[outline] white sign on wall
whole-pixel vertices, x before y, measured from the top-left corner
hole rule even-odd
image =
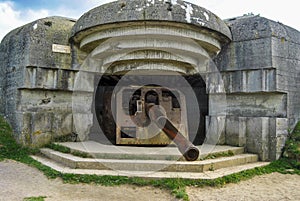
[[[57,53],[61,53],[70,54],[71,52],[70,46],[65,45],[53,44],[52,45],[52,51]]]

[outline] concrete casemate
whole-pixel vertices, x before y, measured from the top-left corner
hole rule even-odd
[[[181,105],[180,109],[186,108],[188,118],[183,121],[178,121],[177,125],[185,124],[191,141],[195,144],[218,144],[245,147],[246,152],[258,154],[261,161],[274,160],[279,158],[289,131],[293,128],[300,117],[300,32],[290,27],[257,15],[249,15],[223,20],[204,8],[181,0],[153,0],[149,1],[121,0],[98,6],[84,14],[77,20],[60,17],[51,17],[40,19],[16,29],[7,34],[0,44],[0,114],[6,118],[15,131],[15,138],[21,143],[28,146],[41,146],[52,141],[80,141],[95,140],[104,144],[115,143],[116,130],[118,126],[115,121],[115,115],[119,115],[114,106],[117,89],[122,88],[123,84],[142,86],[152,85],[176,89],[181,96],[185,96],[186,105]],[[176,98],[169,94],[166,98]]]

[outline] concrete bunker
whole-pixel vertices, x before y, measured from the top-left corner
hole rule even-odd
[[[223,144],[245,147],[246,151],[258,154],[261,160],[274,160],[279,157],[288,132],[300,118],[299,47],[300,34],[297,30],[259,16],[246,16],[223,20],[204,8],[182,1],[133,1],[118,1],[102,5],[86,13],[78,20],[56,17],[41,19],[14,30],[3,39],[0,46],[0,113],[6,117],[14,129],[17,141],[29,146],[40,146],[54,140],[77,141],[95,140],[104,143],[117,143],[117,132],[118,126],[115,122],[118,117],[116,110],[118,99],[124,90],[134,89],[122,106],[129,108],[134,96],[140,88],[146,94],[148,89],[157,93],[170,107],[167,111],[175,111],[179,108],[172,101],[179,102],[181,113],[177,114],[178,126],[182,125],[189,139],[195,144]],[[127,134],[131,132],[137,134],[137,128],[120,129],[118,134]],[[160,140],[153,143],[147,142],[139,143],[143,146],[163,144]],[[134,104],[143,103],[141,96]],[[138,139],[131,144],[138,145]],[[142,110],[136,105],[136,110]],[[131,117],[127,120],[132,123]]]
[[[94,74],[93,83],[89,83],[86,91],[96,93],[94,104],[91,99],[88,103],[97,109],[88,116],[100,122],[100,128],[94,123],[88,124],[93,126],[84,128],[80,126],[78,133],[93,133],[91,139],[104,143],[106,139],[99,139],[99,133],[103,133],[109,139],[110,143],[140,145],[166,145],[171,143],[164,135],[158,135],[149,140],[140,138],[130,139],[121,139],[117,137],[121,132],[125,136],[126,131],[121,128],[128,129],[136,134],[147,133],[149,131],[141,126],[133,127],[134,122],[130,121],[130,129],[118,124],[119,114],[125,109],[129,110],[130,95],[124,103],[124,96],[118,96],[118,90],[123,91],[122,87],[129,88],[141,88],[147,86],[159,86],[167,88],[181,94],[185,101],[179,110],[182,115],[176,115],[180,119],[172,118],[190,140],[199,145],[203,143],[206,137],[206,118],[209,109],[208,105],[209,99],[207,82],[211,79],[219,79],[210,67],[210,63],[220,50],[221,46],[229,42],[231,37],[230,31],[223,21],[219,21],[214,14],[198,6],[183,2],[173,5],[173,12],[168,10],[170,4],[162,1],[150,5],[149,3],[127,1],[121,9],[117,1],[94,9],[82,16],[74,25],[71,39],[74,43],[78,52],[83,52],[90,56],[80,65],[83,71],[81,77],[86,77],[85,73]],[[127,15],[122,18],[107,18],[109,8],[118,11],[118,15]],[[189,8],[194,10],[194,16],[186,16]],[[166,112],[171,116],[175,108],[171,106]],[[78,83],[79,94],[84,91],[82,84]],[[144,96],[141,96],[140,104],[145,104]],[[122,102],[123,110],[119,105],[115,100]],[[126,119],[127,115],[121,113],[122,119]],[[80,138],[85,140],[86,136],[81,134]],[[167,99],[172,96],[163,98],[160,94],[160,99]],[[83,118],[79,110],[78,115]],[[176,11],[181,12],[175,16]],[[214,91],[216,94],[222,91]],[[154,8],[157,13],[153,13]]]

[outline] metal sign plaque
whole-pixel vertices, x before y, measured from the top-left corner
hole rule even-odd
[[[61,53],[70,54],[71,52],[70,46],[56,44],[52,44],[52,51],[57,53]]]

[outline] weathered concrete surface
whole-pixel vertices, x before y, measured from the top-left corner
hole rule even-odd
[[[73,169],[103,170],[112,170],[126,173],[134,175],[138,174],[142,172],[148,172],[148,174],[159,172],[172,172],[193,173],[197,173],[209,171],[213,167],[214,169],[218,169],[242,165],[249,163],[253,163],[257,162],[258,158],[257,154],[241,154],[234,156],[219,158],[203,160],[204,161],[181,161],[159,160],[145,160],[133,159],[135,160],[127,159],[106,159],[82,158],[52,150],[50,149],[45,148],[41,149],[41,153],[52,160],[65,165]]]
[[[276,117],[287,118],[287,94],[276,93],[272,94],[270,93],[266,94],[262,93],[244,93],[242,94],[229,94],[226,96],[227,100],[227,110],[228,108],[227,116],[246,117]]]
[[[235,18],[226,21],[232,30],[233,42],[222,50],[219,56],[215,60],[219,69],[224,73],[225,86],[228,93],[264,92],[268,93],[271,92],[287,94],[286,112],[289,116],[291,127],[300,116],[300,111],[298,102],[300,94],[299,91],[299,70],[300,66],[299,59],[299,49],[300,33],[296,30],[284,25],[262,17],[256,16],[245,16],[247,17]]]
[[[300,34],[298,31],[284,25],[259,16],[245,16],[243,17],[233,18],[226,21],[231,29],[233,40],[230,44],[223,48],[221,52],[215,60],[218,67],[222,73],[228,102],[227,113],[226,138],[226,142],[233,145],[244,144],[249,152],[258,153],[262,160],[275,159],[279,158],[288,132],[288,128],[293,128],[294,124],[300,117],[300,111],[299,104],[300,96],[299,83],[300,77],[299,48]]]
[[[75,41],[77,41],[81,31],[87,31],[90,33],[97,29],[97,26],[107,24],[113,24],[117,22],[155,21],[159,21],[163,22],[165,21],[190,24],[203,28],[203,31],[209,29],[213,31],[216,36],[222,37],[225,41],[231,38],[231,34],[230,31],[224,22],[214,14],[202,7],[186,2],[179,0],[172,1],[168,0],[164,0],[160,1],[156,0],[150,1],[144,1],[134,0],[132,1],[116,1],[97,7],[86,13],[77,21],[72,31],[72,37],[75,36]]]
[[[68,154],[62,153],[46,148],[40,149],[44,156],[34,156],[35,159],[48,166],[58,171],[67,173],[82,174],[113,175],[133,176],[145,178],[178,178],[201,179],[213,179],[245,170],[263,166],[269,163],[257,162],[258,158],[257,154],[245,154],[243,147],[219,146],[210,146],[210,152],[205,152],[208,148],[205,145],[197,147],[202,151],[199,160],[191,162],[185,160],[176,147],[145,147],[119,146],[105,145],[91,141],[85,142],[67,142],[59,144],[70,148],[72,152],[79,152],[87,154],[90,158],[84,158]],[[234,156],[220,157],[202,160],[209,153],[213,155],[218,154],[227,154],[230,152],[234,153]],[[178,161],[179,158],[183,159]]]
[[[74,77],[76,72],[71,70],[71,62],[70,47],[68,42],[70,34],[74,21],[66,18],[58,17],[49,17],[32,22],[17,29],[9,33],[3,40],[0,46],[0,55],[1,59],[0,66],[1,71],[0,76],[1,83],[0,92],[0,113],[6,117],[12,126],[17,136],[18,141],[28,145],[40,145],[46,143],[56,135],[55,133],[63,135],[69,133],[72,127],[71,106],[71,95],[68,91],[72,91]]]
[[[71,142],[57,143],[60,145],[70,148],[72,152],[81,152],[91,156],[95,158],[110,159],[125,159],[156,160],[171,160],[176,161],[179,159],[184,159],[182,155],[179,151],[175,146],[163,147],[142,147],[122,146],[118,146],[106,145],[102,144],[92,141],[87,141],[83,142]],[[198,160],[205,158],[209,154],[214,154],[227,153],[229,151],[236,155],[244,153],[244,148],[240,147],[224,146],[219,145],[217,146],[212,146],[210,153],[206,147],[197,146],[201,152]]]
[[[94,122],[97,117],[92,109],[94,98],[90,93],[96,91],[98,86],[95,77],[105,75],[116,75],[123,76],[132,71],[136,71],[143,75],[150,75],[154,72],[160,72],[164,75],[196,75],[202,73],[202,79],[210,80],[211,85],[207,85],[209,93],[224,93],[224,88],[220,87],[221,76],[216,75],[217,69],[211,68],[208,64],[211,58],[218,54],[224,44],[228,43],[231,39],[231,34],[228,26],[215,15],[203,8],[181,1],[126,1],[122,2],[113,2],[98,7],[84,14],[74,25],[71,38],[73,55],[72,67],[80,71],[74,84],[74,92],[73,97],[79,97],[83,92],[89,94],[84,102],[78,98],[73,99],[79,107],[73,111],[75,129],[81,141],[89,139],[89,134],[95,129],[97,133],[101,133],[100,129],[95,127]],[[215,110],[214,115],[224,115],[224,110]],[[200,125],[205,125],[205,117],[202,117]],[[86,60],[82,59],[84,54],[89,55]],[[219,137],[210,138],[217,142]],[[211,127],[209,134],[216,130]],[[148,84],[160,84],[152,81]],[[208,107],[206,101],[205,111]],[[103,121],[100,126],[107,123]],[[111,117],[108,121],[114,121]],[[203,111],[204,116],[208,113]],[[112,133],[115,129],[110,129]],[[199,125],[198,121],[195,125]]]

